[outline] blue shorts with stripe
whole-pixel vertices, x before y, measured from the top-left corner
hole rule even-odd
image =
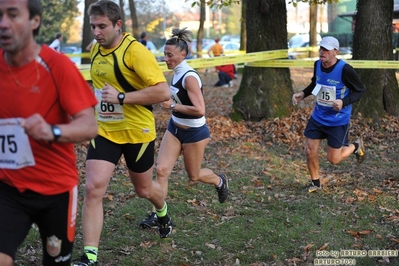
[[[199,127],[192,127],[186,128],[178,127],[174,122],[172,118],[171,118],[168,124],[167,130],[177,138],[181,143],[182,144],[190,143],[194,143],[210,137],[210,132],[208,127],[205,123],[203,126]]]

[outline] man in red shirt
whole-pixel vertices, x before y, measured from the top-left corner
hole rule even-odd
[[[214,86],[217,87],[221,87],[219,86],[226,87],[232,87],[233,85],[233,81],[235,73],[235,68],[233,64],[228,64],[230,65],[216,66],[216,70],[218,73],[219,80],[216,82]]]
[[[35,38],[38,34],[42,17],[42,6],[40,0],[1,0],[0,5],[0,77],[0,144],[0,212],[0,265],[10,266],[14,263],[16,251],[27,235],[33,223],[37,224],[43,244],[43,265],[55,265],[70,266],[76,227],[78,173],[76,167],[76,159],[73,142],[79,142],[93,138],[97,133],[97,124],[94,115],[94,107],[97,102],[88,84],[68,57],[55,51],[47,46],[36,43]]]

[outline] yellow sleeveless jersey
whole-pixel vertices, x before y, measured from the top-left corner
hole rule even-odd
[[[129,34],[124,33],[120,43],[115,48],[109,49],[102,48],[97,42],[91,52],[91,75],[94,88],[98,103],[96,107],[96,115],[99,127],[98,134],[118,144],[129,143],[143,143],[152,141],[156,138],[155,121],[151,106],[147,106],[127,104],[121,105],[101,102],[101,92],[106,82],[121,92],[126,92],[140,90],[158,83],[166,81],[162,71],[157,63],[153,54],[144,46]]]

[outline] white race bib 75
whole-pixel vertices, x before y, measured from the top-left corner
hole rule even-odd
[[[28,135],[24,131],[24,129],[20,126],[18,118],[9,118],[5,119],[0,119],[0,168],[11,169],[19,169],[28,166],[34,166],[35,162],[29,140]]]

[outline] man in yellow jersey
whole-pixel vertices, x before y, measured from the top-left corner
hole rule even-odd
[[[84,252],[78,265],[82,266],[97,265],[97,257],[100,237],[103,224],[103,211],[102,200],[116,165],[123,153],[129,172],[130,178],[139,197],[146,198],[156,207],[159,225],[158,230],[161,238],[167,238],[172,231],[172,221],[167,211],[167,206],[164,200],[164,193],[160,185],[152,180],[154,160],[154,142],[156,138],[155,120],[151,110],[151,105],[169,100],[171,96],[166,80],[152,53],[131,35],[121,32],[122,25],[120,8],[117,4],[109,0],[101,0],[90,5],[88,12],[90,23],[96,42],[91,49],[91,75],[96,96],[99,103],[96,107],[96,113],[99,129],[97,137],[91,141],[87,154],[85,195],[82,212],[82,224]]]

